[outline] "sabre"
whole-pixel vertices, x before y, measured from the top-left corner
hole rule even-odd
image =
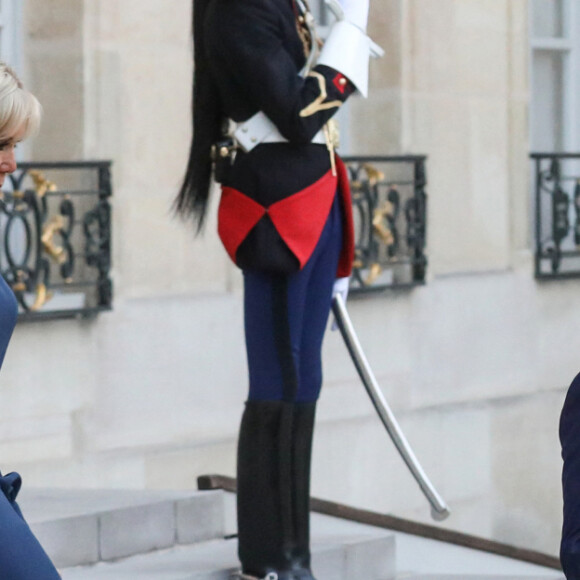
[[[332,308],[336,322],[358,373],[364,385],[381,420],[399,453],[414,477],[424,495],[431,505],[431,515],[434,520],[441,521],[445,519],[450,515],[450,511],[446,503],[438,493],[422,468],[400,427],[381,390],[361,346],[351,321],[342,296],[336,295],[332,302]]]

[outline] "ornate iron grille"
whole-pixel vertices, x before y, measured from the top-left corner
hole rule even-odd
[[[580,154],[546,153],[535,153],[530,156],[534,159],[535,175],[535,232],[536,236],[535,275],[537,279],[556,279],[580,277]]]
[[[390,288],[408,288],[425,283],[427,260],[425,253],[426,239],[426,156],[394,156],[390,157],[344,157],[350,175],[355,223],[355,257],[351,288],[355,293]]]
[[[30,320],[79,316],[85,318],[112,307],[112,283],[109,275],[111,264],[111,210],[109,199],[111,195],[110,162],[71,162],[67,163],[20,163],[19,168],[4,185],[5,190],[0,193],[0,273],[11,286],[19,302],[21,320]]]

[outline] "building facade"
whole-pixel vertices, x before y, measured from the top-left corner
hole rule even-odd
[[[426,285],[410,290],[387,290],[351,299],[349,308],[374,370],[415,451],[454,513],[445,526],[556,554],[561,521],[560,461],[557,426],[566,388],[580,368],[580,280],[535,280],[532,150],[567,151],[578,149],[578,49],[570,34],[578,9],[570,0],[371,0],[370,35],[385,48],[386,58],[372,63],[370,99],[352,101],[342,119],[346,154],[379,155],[424,154],[428,156],[428,271]],[[18,324],[0,379],[0,455],[3,469],[21,471],[28,485],[78,487],[191,488],[203,472],[234,474],[237,431],[246,389],[240,274],[229,262],[215,232],[215,210],[202,237],[171,216],[171,204],[184,170],[190,136],[192,49],[190,0],[2,0],[0,4],[0,49],[43,103],[45,118],[41,134],[21,151],[22,159],[38,161],[113,160],[113,310],[89,320],[59,320]],[[325,385],[319,408],[313,467],[314,496],[427,521],[429,509],[373,412],[337,333],[329,333],[325,343]]]

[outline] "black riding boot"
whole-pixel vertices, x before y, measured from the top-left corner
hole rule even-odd
[[[292,553],[292,566],[296,580],[315,580],[311,571],[310,536],[310,473],[313,433],[315,418],[315,403],[297,403],[294,407],[294,413],[292,429],[292,503],[294,538]]]
[[[293,536],[292,525],[291,459],[293,404],[278,401],[247,401],[242,419],[238,445],[238,462],[237,497],[239,553],[243,574],[261,579],[267,578],[269,574],[278,580],[296,580],[292,570],[292,554]]]

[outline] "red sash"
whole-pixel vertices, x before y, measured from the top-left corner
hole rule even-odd
[[[262,217],[268,214],[280,236],[298,260],[302,269],[315,249],[329,214],[337,187],[340,188],[344,214],[343,235],[344,241],[337,274],[338,277],[348,276],[351,270],[354,254],[353,224],[350,191],[347,170],[342,161],[337,157],[338,178],[330,171],[310,186],[275,203],[266,208],[234,188],[222,186],[222,193],[218,213],[218,232],[221,240],[231,259],[236,263],[236,252],[243,241]]]

